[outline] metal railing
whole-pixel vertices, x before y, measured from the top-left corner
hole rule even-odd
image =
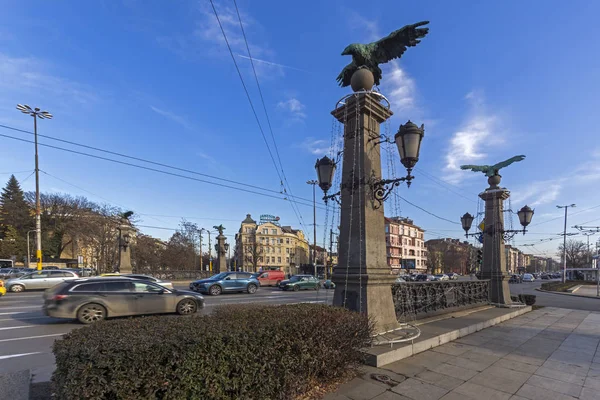
[[[478,281],[449,281],[427,282],[413,282],[396,284],[392,285],[392,292],[396,314],[399,320],[410,318],[422,318],[489,303],[489,280],[480,280]]]

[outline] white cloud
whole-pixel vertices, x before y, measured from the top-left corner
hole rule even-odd
[[[320,139],[316,139],[312,137],[308,137],[302,142],[300,146],[312,154],[318,156],[329,155],[331,152],[331,146],[329,141],[324,140]]]
[[[94,90],[88,86],[62,77],[51,72],[56,68],[43,60],[32,57],[13,57],[0,52],[0,97],[10,97],[12,102],[18,102],[17,98],[25,98],[32,106],[43,103],[42,106],[50,109],[51,106],[59,107],[67,107],[75,102],[79,105],[90,103],[97,100]]]
[[[384,74],[387,74],[382,81],[383,83],[384,93],[387,93],[387,96],[391,103],[392,108],[396,111],[402,111],[406,112],[416,109],[416,103],[415,99],[416,95],[416,84],[413,78],[412,78],[402,69],[397,61],[395,59],[389,63],[389,67],[385,69]]]
[[[169,111],[163,110],[151,105],[150,108],[156,113],[182,126],[187,129],[191,130],[192,129],[191,125],[187,120],[185,117],[176,114]]]
[[[202,152],[198,152],[197,154],[199,157],[211,162],[215,163],[216,161],[213,157],[207,154]]]
[[[297,99],[293,97],[284,101],[280,101],[277,105],[278,108],[286,110],[290,113],[293,120],[300,121],[304,120],[306,118],[305,107],[306,106]]]
[[[474,94],[477,93],[473,91],[464,96],[471,104],[471,108],[470,115],[458,130],[454,133],[450,139],[448,149],[445,156],[446,162],[444,169],[444,178],[448,183],[456,184],[469,176],[473,176],[473,173],[469,171],[464,171],[460,169],[461,165],[480,162],[487,157],[486,149],[490,149],[503,141],[497,129],[498,121],[495,115],[487,113],[483,105],[483,96]]]
[[[528,183],[527,185],[519,188],[511,193],[512,200],[515,204],[528,203],[529,206],[534,207],[554,202],[560,194],[563,187],[564,179],[553,179],[555,180],[541,181]]]

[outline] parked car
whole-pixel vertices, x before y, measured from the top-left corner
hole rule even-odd
[[[395,283],[405,283],[408,281],[404,278],[406,277],[398,276],[395,281]]]
[[[448,275],[444,274],[437,274],[433,276],[435,277],[434,281],[449,281],[450,279]]]
[[[523,275],[522,280],[524,282],[533,282],[535,281],[535,277],[531,274],[527,273]]]
[[[6,293],[6,288],[4,284],[4,281],[2,280],[0,280],[0,297],[5,295]]]
[[[435,281],[435,277],[433,275],[427,274],[420,274],[415,277],[415,281],[419,281],[423,282],[428,281]]]
[[[61,269],[57,266],[42,266],[42,270],[58,270]]]
[[[246,292],[252,294],[256,293],[260,285],[259,281],[249,273],[243,272],[225,272],[213,276],[207,279],[203,279],[191,282],[189,288],[194,291],[202,293],[207,293],[215,296],[223,293],[224,292]]]
[[[193,314],[199,309],[204,307],[204,297],[194,292],[168,289],[153,282],[121,277],[117,278],[86,278],[70,280],[55,286],[44,293],[44,301],[43,310],[46,315],[57,318],[75,319],[84,324],[90,324],[106,318],[124,316],[164,313],[177,313],[182,315]]]
[[[458,280],[460,275],[457,273],[451,272],[447,274],[446,274],[449,278],[451,280]]]
[[[36,290],[47,289],[65,281],[66,280],[80,278],[77,274],[69,271],[51,270],[42,270],[26,274],[20,277],[7,280],[6,285],[7,290],[14,292],[21,292],[25,290]]]
[[[323,283],[323,287],[326,289],[334,289],[336,287],[335,282],[334,284],[331,280],[327,280]]]
[[[271,270],[267,271],[261,273],[253,274],[259,282],[261,286],[272,286],[279,287],[279,285],[285,278],[285,273],[282,271]]]
[[[314,276],[310,275],[294,275],[288,280],[282,281],[279,287],[283,290],[291,290],[295,291],[304,290],[319,290],[319,281]]]

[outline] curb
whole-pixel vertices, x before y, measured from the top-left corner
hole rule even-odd
[[[600,300],[600,297],[595,297],[575,294],[563,292],[550,291],[539,289],[541,288],[535,288],[534,290],[545,293],[556,294],[569,296],[576,297],[591,299],[595,299]]]

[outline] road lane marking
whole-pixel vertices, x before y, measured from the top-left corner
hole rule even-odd
[[[17,319],[20,321],[24,320],[43,319],[48,319],[52,317],[45,316],[41,316],[39,317],[31,317],[21,318]],[[5,319],[0,319],[0,322],[5,321],[16,321],[16,319],[12,318],[3,318]]]
[[[30,352],[32,353],[28,353],[16,354],[0,356],[0,360],[2,360],[12,358],[21,357],[30,355],[41,354],[41,352]]]
[[[26,313],[24,312],[8,312],[6,313],[0,313],[0,315],[6,315],[21,314]]]
[[[56,334],[52,334],[36,336],[27,337],[23,337],[6,339],[1,339],[0,342],[7,342],[12,341],[25,340],[42,338],[58,336],[62,336],[66,334],[67,333],[60,333]]]
[[[40,305],[36,306],[24,306],[10,307],[12,306],[4,307],[0,307],[0,310],[9,309],[28,309],[35,308],[40,309],[43,307]]]
[[[28,326],[22,326],[10,327],[6,327],[0,328],[0,331],[6,330],[17,329],[29,328],[36,327],[35,325],[30,325]]]

